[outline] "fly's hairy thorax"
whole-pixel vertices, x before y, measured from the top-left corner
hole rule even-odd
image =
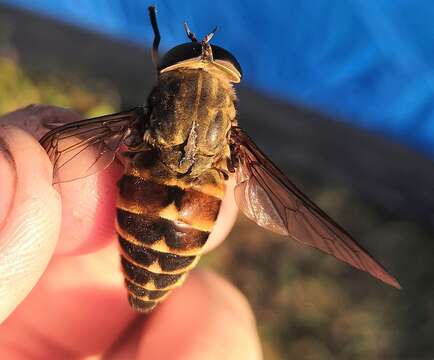
[[[124,175],[119,184],[119,194],[117,206],[117,228],[121,253],[121,261],[131,306],[139,312],[147,312],[154,308],[172,289],[182,284],[187,274],[197,263],[217,217],[225,190],[222,171],[226,166],[226,159],[230,156],[228,140],[230,127],[235,124],[234,91],[229,83],[202,70],[179,70],[160,75],[159,82],[149,97],[150,117],[150,127],[145,135],[145,140],[150,145],[151,150],[139,152],[128,161]]]
[[[160,158],[162,162],[177,174],[194,178],[210,168],[215,166],[222,160],[229,157],[228,137],[230,128],[234,125],[236,112],[234,107],[235,95],[232,85],[228,80],[217,74],[213,74],[201,69],[180,69],[161,74],[157,85],[152,92],[148,100],[148,105],[150,109],[150,128],[144,138],[160,151]]]

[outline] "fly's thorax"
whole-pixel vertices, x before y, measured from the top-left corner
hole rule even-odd
[[[149,142],[160,151],[161,160],[170,168],[177,173],[199,175],[218,161],[228,155],[228,133],[235,120],[235,92],[230,82],[225,78],[201,69],[178,69],[170,72],[160,74],[159,81],[149,97],[148,104],[150,111],[150,128],[146,135],[145,141]]]

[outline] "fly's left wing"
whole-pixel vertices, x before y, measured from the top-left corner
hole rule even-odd
[[[138,121],[142,120],[143,109],[137,108],[131,110],[109,115],[68,123],[53,129],[43,136],[40,140],[41,145],[47,152],[53,164],[53,171],[54,183],[58,183],[71,181],[89,176],[105,169],[114,161],[116,154],[126,139],[134,133]]]
[[[380,280],[396,288],[401,288],[396,279],[392,276],[359,244],[340,226],[298,189],[271,161],[253,142],[243,130],[234,126],[231,131],[232,154],[236,169],[237,184],[235,188],[235,198],[238,205],[245,215],[262,227],[283,235],[288,236],[302,243],[316,248],[358,269],[366,272]]]

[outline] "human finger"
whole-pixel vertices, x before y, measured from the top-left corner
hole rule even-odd
[[[83,256],[58,256],[53,258],[45,273],[33,290],[2,325],[0,329],[0,357],[12,360],[33,358],[44,359],[82,358],[103,352],[114,342],[137,315],[129,306],[121,272],[119,268],[119,256],[115,244]]]
[[[62,199],[62,225],[60,239],[56,250],[56,254],[81,254],[96,250],[109,243],[115,239],[114,222],[117,190],[116,183],[122,174],[122,168],[119,163],[115,162],[107,169],[97,174],[70,182],[62,183],[58,186]],[[63,123],[79,120],[80,116],[75,113],[65,109],[50,106],[32,105],[6,116],[4,121],[8,123],[14,123],[39,137],[45,132],[43,124],[48,122]],[[223,241],[234,224],[237,214],[237,208],[234,201],[233,194],[234,181],[232,179],[227,182],[227,189],[217,221],[205,247],[204,252],[210,251]],[[75,162],[72,166],[79,166],[80,162]],[[69,169],[72,173],[78,169]],[[88,163],[88,159],[83,161]]]
[[[135,358],[140,359],[185,359],[194,360],[205,359],[209,360],[218,359],[262,359],[262,353],[253,315],[248,303],[238,290],[221,277],[209,271],[194,271],[184,285],[175,291],[150,314],[144,320],[142,325],[135,324],[131,331],[113,348],[106,355],[107,359]]]
[[[0,258],[0,323],[4,320],[25,297],[30,291],[43,273],[56,246],[60,228],[61,208],[59,194],[51,187],[52,167],[46,155],[35,139],[25,132],[15,127],[0,125],[0,192]]]
[[[211,233],[203,250],[205,254],[218,246],[227,236],[231,230],[236,220],[238,213],[238,208],[235,202],[234,193],[235,180],[232,176],[226,183],[226,190],[216,222],[213,230]]]
[[[62,203],[62,221],[59,241],[56,250],[56,254],[70,255],[87,253],[98,249],[115,240],[114,222],[116,195],[116,182],[121,175],[122,171],[120,164],[114,163],[113,165],[97,174],[71,182],[59,184],[56,188],[61,195]],[[1,117],[1,123],[17,126],[29,132],[38,140],[47,130],[43,124],[50,123],[60,124],[80,120],[81,116],[69,110],[51,106],[32,105]],[[67,169],[72,172],[82,169]],[[79,166],[79,161],[72,166]]]

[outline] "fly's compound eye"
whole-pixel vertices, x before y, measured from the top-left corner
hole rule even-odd
[[[163,71],[180,63],[184,61],[191,60],[195,59],[200,57],[202,53],[202,46],[200,42],[192,42],[186,43],[177,46],[168,51],[161,60],[158,67],[158,71]],[[228,51],[220,47],[215,45],[211,45],[213,56],[213,60],[217,63],[223,64],[224,67],[231,66],[239,73],[240,77],[242,76],[242,71],[240,65],[234,56]]]
[[[225,63],[235,68],[235,69],[239,74],[240,79],[242,76],[242,70],[240,65],[234,55],[233,55],[228,51],[223,48],[219,47],[220,46],[211,45],[212,50],[214,59],[214,61],[223,63],[224,65]]]
[[[198,42],[194,42],[196,43],[190,42],[192,43],[185,43],[177,46],[169,50],[162,58],[159,63],[158,69],[159,71],[163,70],[180,62],[187,60],[196,58],[201,56],[202,48],[201,44]]]

